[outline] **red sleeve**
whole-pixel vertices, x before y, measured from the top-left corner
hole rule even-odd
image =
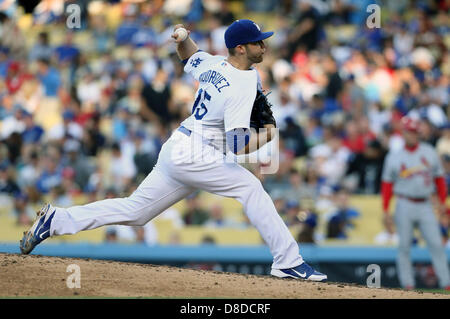
[[[383,210],[386,214],[388,212],[390,201],[392,197],[393,193],[393,183],[383,181],[381,185],[381,189],[382,201]]]
[[[434,180],[437,194],[442,204],[445,204],[447,195],[447,186],[445,180],[443,176],[439,177],[436,177]]]

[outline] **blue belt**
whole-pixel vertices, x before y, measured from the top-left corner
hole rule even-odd
[[[181,132],[187,136],[189,137],[191,135],[192,131],[183,126],[180,126],[177,130]]]
[[[191,135],[192,131],[183,126],[179,126],[177,130],[181,132],[187,136],[189,137]],[[217,147],[212,144],[211,141],[204,138],[203,137],[203,142],[206,144],[211,146],[217,149]],[[223,154],[226,155],[225,151]]]

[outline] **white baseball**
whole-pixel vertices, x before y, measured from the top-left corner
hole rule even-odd
[[[184,28],[179,28],[174,32],[178,35],[178,39],[181,41],[185,41],[187,39],[188,35],[188,33],[186,29]]]

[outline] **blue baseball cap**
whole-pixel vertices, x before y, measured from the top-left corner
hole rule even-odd
[[[250,20],[246,19],[241,19],[235,21],[229,26],[225,32],[225,43],[228,48],[233,48],[239,45],[246,44],[252,42],[257,42],[266,39],[275,33],[271,31],[267,32],[261,32],[260,27],[254,22]]]
[[[67,110],[63,112],[63,116],[62,114],[64,120],[73,120],[75,118],[75,114],[74,112],[70,110]]]

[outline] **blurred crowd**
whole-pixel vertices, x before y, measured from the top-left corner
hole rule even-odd
[[[57,206],[65,207],[78,203],[77,198],[84,196],[83,202],[130,194],[153,168],[161,146],[183,119],[189,116],[196,88],[196,82],[184,73],[170,37],[174,24],[183,22],[200,48],[213,54],[227,55],[223,37],[226,27],[236,19],[252,17],[265,30],[275,30],[275,36],[269,39],[264,62],[256,66],[269,97],[280,132],[280,168],[275,175],[260,175],[257,164],[249,167],[262,182],[288,225],[302,224],[301,241],[315,242],[320,239],[314,232],[319,218],[327,218],[325,238],[346,238],[346,231],[360,214],[347,203],[350,194],[378,194],[384,157],[388,151],[403,146],[399,119],[406,114],[419,119],[422,139],[436,147],[444,165],[447,183],[450,187],[450,118],[449,3],[444,0],[389,1],[351,0],[292,0],[276,1],[176,0],[140,2],[112,1],[42,1],[34,10],[28,28],[20,28],[24,14],[14,0],[0,1],[0,193],[11,199],[19,224],[29,224],[34,210],[30,207],[49,198]],[[223,217],[222,207],[214,207],[199,213],[179,212],[180,224],[209,224],[218,227],[231,225]],[[367,22],[372,13],[367,9],[370,4],[377,4],[381,10],[379,28]],[[71,3],[80,7],[80,17],[69,24]],[[108,229],[107,238],[114,240],[117,230]],[[132,235],[145,241],[141,230]]]

